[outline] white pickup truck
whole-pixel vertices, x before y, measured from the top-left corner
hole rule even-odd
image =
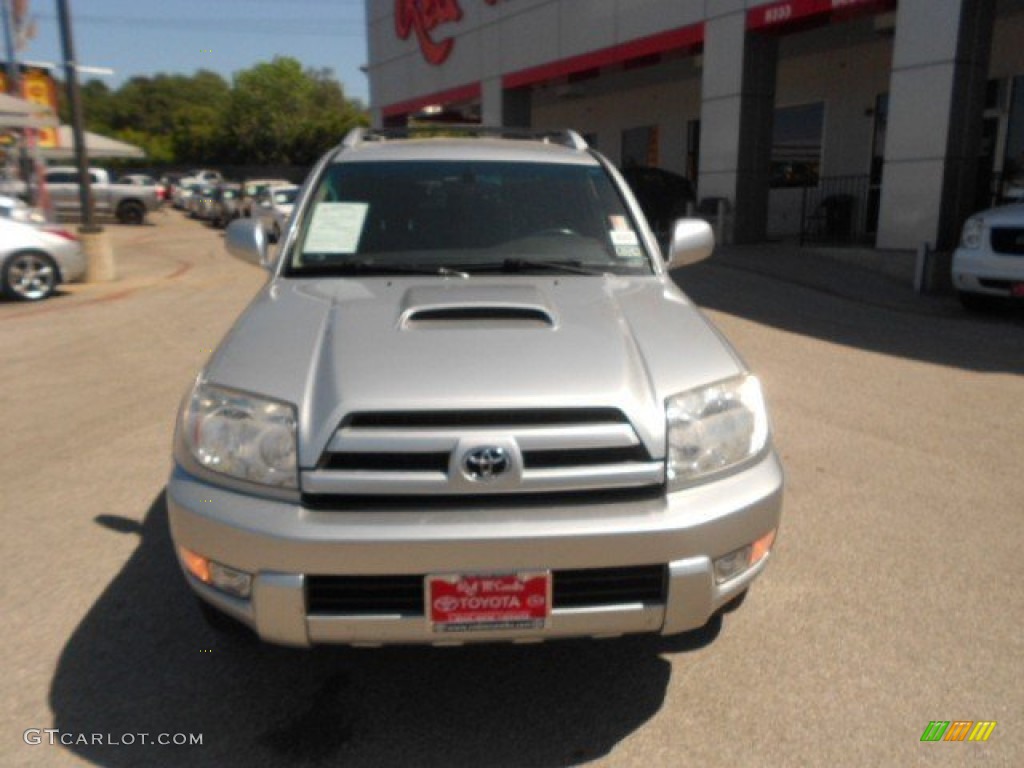
[[[156,186],[112,183],[109,171],[99,168],[89,168],[95,213],[99,216],[114,216],[122,224],[143,224],[147,212],[159,209],[160,203]],[[45,179],[49,194],[58,213],[81,215],[78,169],[71,166],[60,166],[47,169]]]

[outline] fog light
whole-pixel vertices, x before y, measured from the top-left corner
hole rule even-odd
[[[248,598],[250,594],[252,577],[248,573],[211,561],[209,571],[212,586],[232,595],[243,598]]]
[[[179,551],[182,562],[186,571],[199,580],[204,583],[210,584],[210,561],[206,558],[183,547],[179,547]]]
[[[750,561],[752,546],[748,545],[722,556],[714,561],[714,568],[716,583],[722,583],[740,574],[750,566]]]

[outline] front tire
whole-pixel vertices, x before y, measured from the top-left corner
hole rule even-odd
[[[13,254],[7,258],[0,270],[0,292],[7,298],[22,301],[40,301],[50,296],[54,291],[59,281],[59,274],[56,264],[50,256],[44,253],[32,251]]]
[[[117,208],[117,218],[120,223],[128,225],[140,225],[144,222],[145,216],[145,209],[142,204],[132,201],[125,201]]]

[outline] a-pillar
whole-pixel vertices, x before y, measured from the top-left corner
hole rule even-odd
[[[960,226],[975,206],[976,179],[994,15],[994,0],[899,0],[890,86],[889,108],[877,246],[882,249],[912,250],[925,243],[946,252],[955,246]]]
[[[707,0],[709,15],[716,9],[723,13],[706,21],[702,71],[701,145],[698,185],[700,198],[726,198],[731,209],[728,241],[740,243],[762,241],[766,235],[777,56],[777,39],[747,30],[745,4],[736,0]]]
[[[495,127],[531,127],[531,95],[528,89],[504,90],[500,76],[482,80],[481,87],[481,113],[483,125]]]

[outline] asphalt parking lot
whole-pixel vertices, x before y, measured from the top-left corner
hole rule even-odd
[[[0,303],[3,439],[0,447],[3,601],[0,764],[6,765],[199,766],[379,765],[506,766],[612,765],[617,766],[1024,765],[1024,593],[1019,578],[1024,512],[1019,476],[1024,463],[1024,326],[1013,312],[978,318],[957,311],[924,313],[868,304],[711,260],[677,276],[763,378],[788,479],[783,525],[774,561],[741,609],[703,632],[667,641],[652,638],[469,648],[298,651],[224,640],[205,627],[172,558],[163,497],[177,402],[212,349],[263,281],[263,272],[227,256],[218,232],[173,213],[154,216],[146,227],[110,227],[124,278],[113,284],[73,287],[39,305]],[[922,732],[932,720],[985,720],[998,722],[987,743],[921,743]],[[142,744],[138,734],[202,734],[201,746]],[[26,743],[26,729],[57,729],[75,742],[67,746]]]

